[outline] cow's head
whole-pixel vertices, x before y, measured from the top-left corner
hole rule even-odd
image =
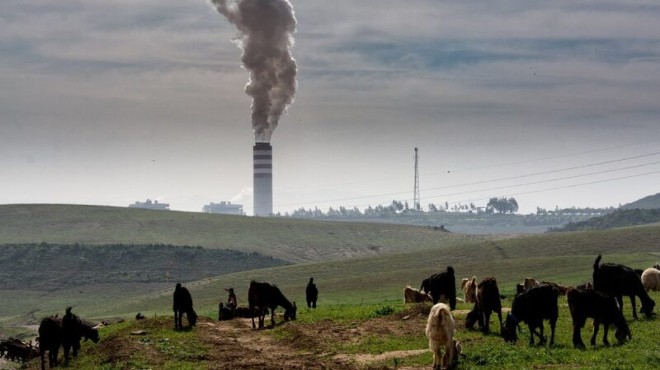
[[[511,342],[515,343],[517,340],[517,331],[519,323],[515,316],[508,312],[504,325],[501,329],[501,335],[503,339],[507,342]]]
[[[285,310],[284,315],[284,317],[285,321],[292,320],[296,320],[297,307],[295,301],[292,304],[291,308]]]

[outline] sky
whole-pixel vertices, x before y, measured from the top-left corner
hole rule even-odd
[[[356,207],[360,209],[397,200],[412,202],[414,185],[414,147],[419,148],[419,183],[421,203],[485,205],[491,197],[515,197],[523,214],[558,207],[615,207],[660,192],[660,3],[654,0],[554,1],[506,0],[502,1],[378,0],[291,1],[297,22],[291,53],[298,66],[296,95],[273,133],[273,211],[282,213],[301,208]],[[172,210],[199,212],[209,202],[229,201],[243,205],[247,215],[252,214],[252,149],[251,98],[244,92],[249,72],[242,67],[237,28],[218,13],[209,0],[8,0],[0,2],[0,204],[56,203],[122,206],[149,199],[170,204]]]

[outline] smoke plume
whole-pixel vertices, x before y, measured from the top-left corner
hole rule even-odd
[[[237,43],[243,51],[242,60],[243,66],[249,70],[250,78],[245,88],[246,93],[252,97],[252,123],[255,134],[255,142],[270,142],[271,136],[287,106],[292,103],[296,88],[297,65],[290,52],[294,41],[292,35],[295,30],[296,22],[292,6],[288,0],[210,0],[220,13],[239,29],[240,34],[237,38]]]

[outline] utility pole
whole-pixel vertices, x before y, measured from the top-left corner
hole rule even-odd
[[[418,160],[419,158],[418,153],[418,149],[416,146],[414,149],[414,191],[413,208],[418,211],[421,211],[421,206],[419,186],[419,175]]]

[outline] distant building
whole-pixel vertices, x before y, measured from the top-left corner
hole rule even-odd
[[[222,214],[239,215],[244,215],[243,206],[239,204],[232,204],[229,202],[222,201],[219,203],[212,203],[203,206],[203,212],[208,213]]]
[[[152,201],[149,199],[147,199],[146,202],[141,202],[137,201],[133,204],[131,204],[127,207],[132,208],[152,209],[155,210],[169,210],[169,204],[165,203],[160,203],[156,200]]]

